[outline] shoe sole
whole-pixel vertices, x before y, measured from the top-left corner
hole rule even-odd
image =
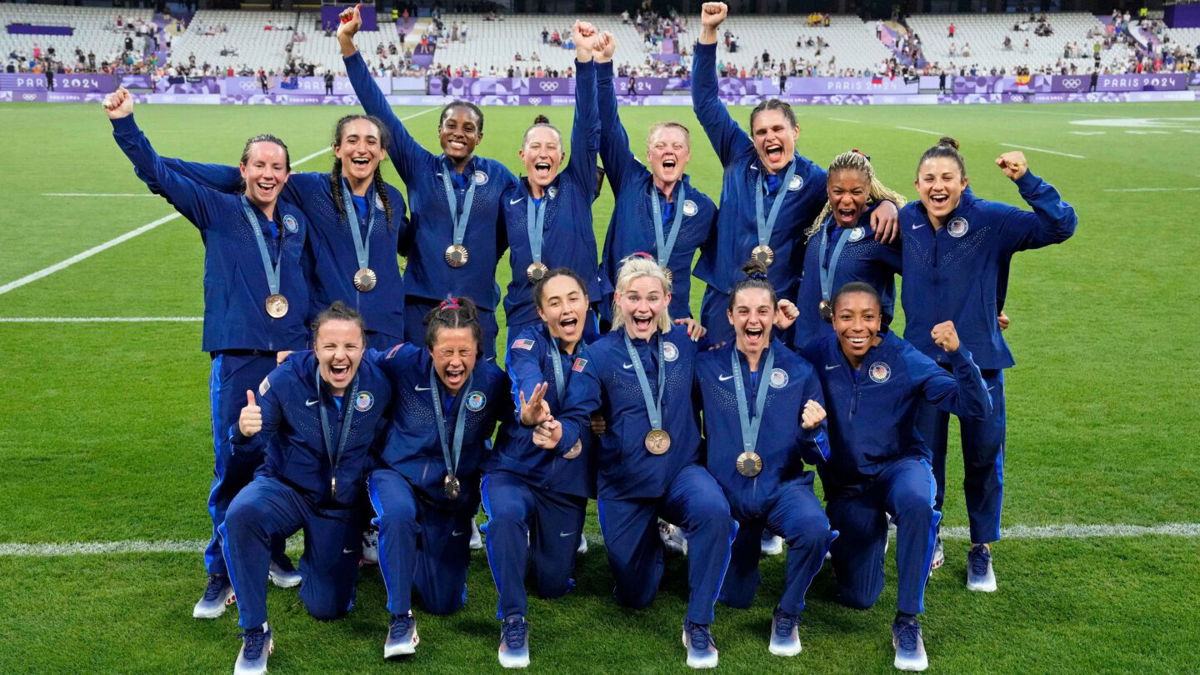
[[[415,632],[411,642],[394,646],[390,648],[385,646],[383,654],[385,659],[414,654],[419,641],[419,636]]]
[[[686,661],[686,665],[694,669],[707,669],[716,668],[718,664],[718,657],[714,655],[711,659],[695,660],[690,656],[690,649],[688,643],[688,637],[685,631],[682,635],[682,643],[685,648],[689,650],[689,655]]]
[[[774,645],[769,645],[769,652],[774,655],[784,657],[788,657],[795,656],[801,653],[803,647],[799,645],[795,647],[778,647]]]
[[[503,654],[498,654],[499,664],[503,667],[509,669],[517,669],[529,667],[530,661],[528,655],[522,658],[518,657],[507,657]]]
[[[898,658],[894,660],[894,667],[898,670],[909,672],[918,672],[925,671],[928,667],[928,663],[927,659],[920,661],[907,661]]]
[[[303,578],[298,575],[293,579],[280,576],[273,573],[269,573],[269,579],[272,584],[280,588],[292,588],[300,585]]]
[[[255,670],[239,670],[235,662],[235,668],[234,675],[242,675],[250,673],[254,673],[267,672],[268,669],[265,668],[261,671]],[[273,639],[271,639],[266,646],[266,653],[267,657],[273,656],[274,646]]]
[[[989,593],[997,591],[997,586],[995,581],[988,583],[976,583],[968,582],[966,586],[967,590],[977,592],[982,592]]]
[[[231,592],[224,602],[218,606],[218,608],[209,612],[205,612],[195,607],[193,609],[193,618],[200,619],[214,619],[218,618],[224,614],[228,606],[236,602],[236,596]]]

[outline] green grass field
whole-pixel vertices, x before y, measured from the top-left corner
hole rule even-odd
[[[1200,522],[1200,407],[1200,313],[1196,293],[1200,240],[1194,228],[1200,205],[1200,105],[1158,104],[802,108],[800,151],[821,164],[853,146],[871,154],[883,180],[912,198],[915,160],[943,132],[959,138],[978,195],[1020,205],[1017,191],[990,162],[1010,144],[1025,147],[1031,169],[1054,183],[1079,212],[1078,234],[1064,245],[1017,255],[1006,310],[1014,322],[1007,335],[1019,364],[1008,373],[1009,433],[1005,525],[1158,525]],[[194,621],[189,613],[205,582],[197,552],[70,555],[20,554],[12,544],[200,540],[210,531],[206,505],[212,460],[207,398],[208,356],[200,351],[200,323],[10,322],[15,317],[200,317],[202,242],[187,221],[176,219],[43,278],[0,293],[3,412],[0,440],[0,671],[229,671],[238,650],[236,610],[215,621]],[[947,563],[930,581],[923,623],[932,672],[1197,672],[1200,548],[1193,525],[1188,536],[1010,538],[995,547],[999,593],[969,594],[964,587],[966,540],[947,542]],[[99,105],[0,105],[8,144],[0,165],[0,287],[174,212],[163,200],[144,197],[50,197],[46,193],[147,193],[114,142]],[[343,621],[323,625],[308,617],[294,592],[272,588],[268,595],[277,648],[270,665],[277,671],[496,671],[495,591],[482,551],[472,559],[468,608],[451,618],[418,614],[422,645],[409,662],[385,663],[380,656],[387,623],[383,585],[374,569],[364,573],[356,610]],[[685,670],[678,629],[686,601],[685,560],[670,559],[661,595],[652,608],[632,613],[614,605],[602,546],[594,546],[579,565],[576,592],[555,602],[530,601],[532,667],[541,671],[650,672]],[[753,610],[718,608],[715,629],[723,669],[736,671],[889,672],[896,578],[889,558],[888,587],[875,609],[855,612],[834,603],[828,567],[813,584],[801,632],[805,652],[789,661],[767,654],[770,612],[782,587],[782,558],[763,561],[764,583]],[[290,143],[293,161],[325,148],[339,110],[320,107],[138,106],[137,119],[160,153],[201,161],[234,162],[247,136],[270,130]],[[721,170],[689,108],[635,108],[621,111],[637,150],[651,122],[674,118],[692,125],[692,182],[716,198]],[[521,133],[537,111],[527,108],[490,108],[480,153],[506,161],[515,172]],[[961,491],[950,488],[945,525],[966,525]],[[417,136],[434,149],[435,113],[410,120]],[[607,188],[596,206],[597,229],[605,228],[613,201]],[[331,156],[323,153],[295,169],[327,171]],[[950,485],[961,482],[961,457],[950,452]],[[569,109],[543,109],[566,130]],[[587,532],[598,534],[593,511]]]

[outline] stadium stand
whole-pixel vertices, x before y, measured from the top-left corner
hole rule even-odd
[[[173,64],[188,64],[194,54],[196,65],[209,64],[221,70],[231,67],[237,70],[262,68],[268,71],[282,70],[287,62],[287,46],[292,43],[299,17],[297,12],[273,12],[210,10],[199,10],[183,33],[174,38],[170,60]]]
[[[11,24],[29,24],[37,26],[59,26],[73,28],[73,35],[19,34],[0,32],[0,52],[5,58],[6,63],[27,62],[34,56],[35,46],[43,56],[53,47],[56,59],[68,65],[74,65],[76,49],[85,54],[92,52],[97,63],[116,60],[125,50],[125,37],[129,36],[135,40],[135,50],[139,55],[143,50],[143,40],[134,35],[129,26],[139,21],[151,25],[154,11],[147,9],[105,8],[3,3],[0,7],[0,24],[7,26]],[[121,25],[116,24],[119,16]]]

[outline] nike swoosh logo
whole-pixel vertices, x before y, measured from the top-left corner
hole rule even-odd
[[[733,378],[733,375],[718,375],[718,380],[722,382],[727,381]]]
[[[348,548],[347,548],[346,548],[342,550],[343,555],[353,554],[353,550]]]
[[[911,230],[916,230],[921,228],[925,226],[924,222],[921,224],[915,224],[911,226]]]
[[[633,368],[633,363],[623,363],[622,366],[625,369],[629,369]]]
[[[832,370],[840,367],[840,364],[836,364],[834,365],[827,365],[825,366],[825,370]]]
[[[524,198],[519,198],[514,200],[510,200],[509,203],[510,205],[514,205],[522,201],[523,201]]]
[[[562,538],[568,537],[574,535],[575,533],[574,531],[568,532],[562,532],[560,531],[559,535],[561,539]]]
[[[414,386],[414,390],[418,392],[430,391],[432,389],[429,387]]]
[[[452,537],[458,537],[463,535],[465,533],[460,531],[454,530],[451,534]]]
[[[319,399],[317,400],[310,400],[306,401],[306,406],[311,407],[316,405],[319,403]]]

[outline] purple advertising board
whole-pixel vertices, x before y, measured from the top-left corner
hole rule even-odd
[[[154,88],[157,93],[188,94],[217,94],[221,93],[220,79],[211,77],[171,77],[159,79],[155,84]]]
[[[286,78],[268,77],[268,93],[282,95],[303,94],[325,95],[324,77],[306,77]],[[208,93],[220,93],[227,96],[244,96],[254,94],[262,94],[262,89],[257,77],[228,77],[218,81],[224,86],[221,91]],[[333,91],[335,96],[353,95],[353,90],[348,78],[335,76]],[[391,77],[383,77],[374,79],[385,95],[391,93]]]
[[[760,78],[727,78],[718,78],[719,93],[723,96],[778,96],[780,93],[777,80]]]
[[[901,78],[844,78],[818,77],[816,78],[788,78],[787,83],[787,93],[793,95],[867,94],[917,94],[919,90],[919,83],[915,81],[907,83]]]
[[[53,35],[70,36],[74,35],[74,29],[69,26],[39,25],[17,23],[7,24],[7,33],[12,34]]]
[[[55,85],[55,91],[64,92],[99,92],[108,93],[116,89],[117,83],[117,76],[102,74],[82,74],[78,75],[64,74],[59,74],[54,77]],[[45,74],[24,73],[6,74],[0,74],[0,89],[20,92],[27,91],[43,91],[47,90]]]
[[[1100,75],[1097,88],[1098,91],[1179,91],[1187,89],[1189,77],[1188,73],[1171,73],[1167,74],[1136,74],[1114,75]]]
[[[1006,76],[954,76],[953,81],[953,87],[952,91],[956,94],[975,94],[998,93],[1011,90],[1015,83],[1015,78]]]
[[[430,95],[475,96],[495,95],[574,96],[575,78],[449,78],[449,92],[443,92],[441,78],[433,77],[429,83]]]

